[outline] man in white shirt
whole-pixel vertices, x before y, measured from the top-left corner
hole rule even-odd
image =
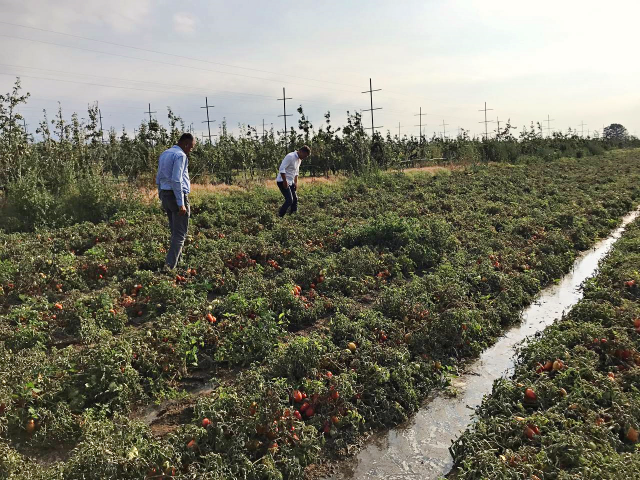
[[[296,191],[300,164],[305,159],[311,154],[310,148],[306,145],[295,151],[290,153],[285,156],[280,166],[278,175],[276,179],[278,187],[286,200],[279,211],[279,216],[282,218],[290,207],[290,214],[296,213],[298,199]]]

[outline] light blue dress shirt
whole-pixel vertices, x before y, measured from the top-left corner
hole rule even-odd
[[[159,157],[158,170],[156,180],[159,190],[173,190],[179,207],[184,205],[184,199],[183,194],[190,194],[190,180],[188,170],[188,158],[184,151],[178,146],[174,145],[173,147],[163,152]]]

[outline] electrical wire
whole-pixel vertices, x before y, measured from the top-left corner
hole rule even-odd
[[[138,47],[119,43],[106,41],[78,35],[30,26],[10,22],[0,21],[0,24],[9,25],[39,31],[76,38],[109,45],[121,47],[157,54],[194,61],[233,68],[270,74],[277,75],[282,75],[282,72],[275,72],[253,68],[234,65],[217,62],[181,55]],[[359,86],[355,85],[329,81],[325,80],[319,80],[311,78],[287,74],[287,77],[290,77],[317,82],[360,88]]]
[[[0,34],[0,37],[11,38],[31,42],[66,48],[112,56],[146,62],[153,63],[194,70],[220,74],[260,80],[265,81],[299,86],[345,92],[348,93],[362,93],[351,91],[314,85],[309,85],[260,77],[236,73],[214,70],[191,66],[184,65],[156,60],[147,59],[143,58],[90,49],[51,42],[4,34]]]

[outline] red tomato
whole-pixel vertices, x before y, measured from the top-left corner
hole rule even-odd
[[[529,388],[528,387],[525,391],[525,399],[529,401],[535,402],[537,400],[537,396],[533,389]]]
[[[33,434],[33,433],[35,430],[35,423],[34,419],[29,419],[27,422],[26,426],[26,430],[29,435]]]
[[[202,421],[202,426],[203,428],[207,428],[210,424],[211,426],[211,422],[208,418],[204,418]]]

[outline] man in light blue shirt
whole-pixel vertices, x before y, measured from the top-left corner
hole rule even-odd
[[[167,213],[171,235],[171,244],[167,253],[166,264],[168,268],[175,269],[181,257],[182,251],[187,234],[190,211],[188,196],[190,192],[190,182],[188,170],[188,154],[195,145],[196,139],[189,133],[184,133],[177,144],[162,153],[159,158],[156,182],[163,210]]]

